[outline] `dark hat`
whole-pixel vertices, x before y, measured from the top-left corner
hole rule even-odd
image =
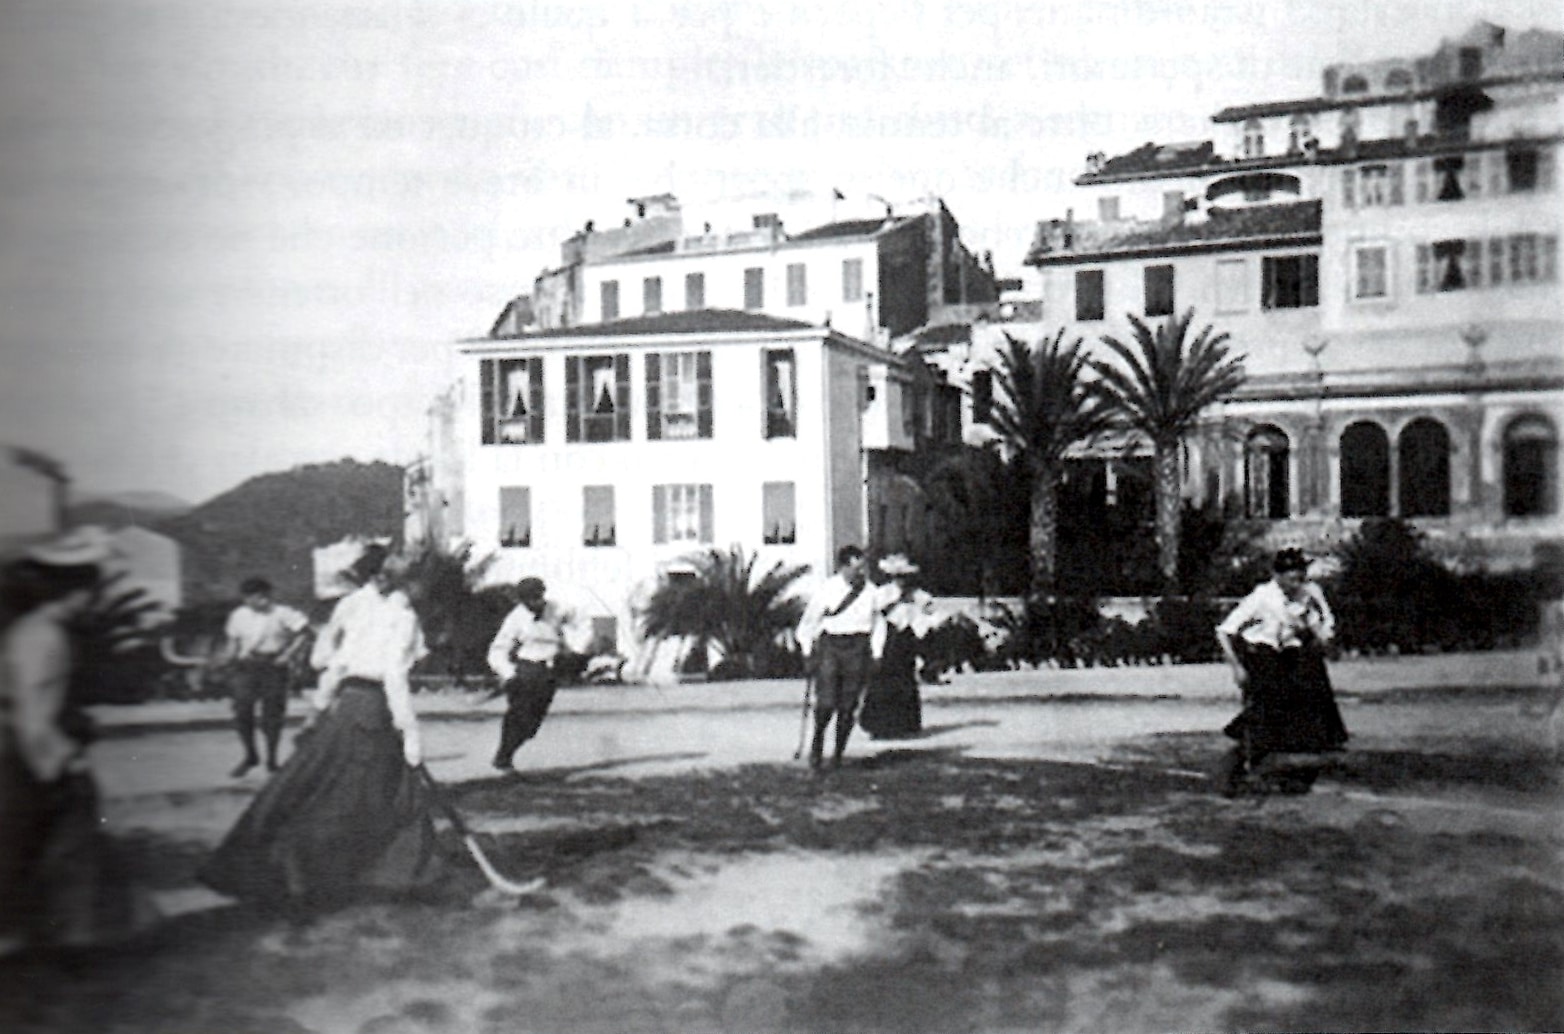
[[[390,554],[389,549],[381,543],[371,543],[367,544],[359,557],[348,569],[351,576],[362,584],[367,583],[380,572]]]
[[[1272,567],[1273,571],[1277,573],[1296,571],[1307,571],[1309,564],[1309,559],[1301,549],[1293,548],[1285,548],[1277,552],[1273,558]]]
[[[536,600],[541,599],[545,596],[546,588],[545,582],[540,578],[533,576],[528,576],[520,580],[516,586],[516,591],[519,598],[525,600]]]

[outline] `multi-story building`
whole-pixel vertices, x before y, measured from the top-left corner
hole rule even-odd
[[[763,567],[779,559],[829,571],[828,559],[844,542],[864,543],[871,502],[871,454],[913,448],[916,435],[900,416],[912,379],[897,356],[836,330],[752,312],[703,309],[461,343],[463,374],[475,386],[460,402],[457,425],[463,429],[466,534],[484,552],[494,549],[493,579],[538,574],[592,608],[603,632],[628,651],[635,638],[634,614],[652,587],[689,552],[736,543],[759,552]]]
[[[1191,307],[1247,357],[1248,384],[1210,416],[1210,427],[1188,444],[1187,491],[1193,498],[1224,502],[1230,513],[1270,522],[1279,536],[1329,546],[1364,516],[1413,518],[1436,544],[1470,559],[1499,566],[1526,563],[1537,544],[1560,536],[1558,430],[1564,423],[1564,305],[1556,257],[1564,216],[1557,182],[1564,34],[1536,30],[1515,34],[1481,22],[1425,56],[1328,67],[1320,97],[1226,108],[1213,117],[1222,136],[1208,142],[1142,147],[1113,159],[1093,154],[1076,183],[1092,219],[1067,216],[1040,223],[1026,263],[1038,271],[1046,320],[1092,341],[1129,332],[1125,313],[1154,321]]]

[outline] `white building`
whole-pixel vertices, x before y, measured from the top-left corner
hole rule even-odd
[[[1558,431],[1564,424],[1564,305],[1556,256],[1564,218],[1558,184],[1564,34],[1536,30],[1517,34],[1483,23],[1427,55],[1326,68],[1321,97],[1231,107],[1216,114],[1217,140],[1141,148],[1113,159],[1093,154],[1078,184],[1084,213],[1040,223],[1027,263],[1038,270],[1046,320],[1090,341],[1129,333],[1125,312],[1154,321],[1193,306],[1197,323],[1228,332],[1251,373],[1247,386],[1212,416],[1208,432],[1189,444],[1186,491],[1194,498],[1223,501],[1230,513],[1270,522],[1277,535],[1330,546],[1366,516],[1406,516],[1449,553],[1500,567],[1527,563],[1537,545],[1560,537]]]
[[[703,309],[461,343],[463,458],[466,533],[480,555],[498,552],[489,577],[506,582],[533,573],[594,611],[600,634],[611,634],[627,654],[636,637],[636,609],[659,579],[689,553],[737,544],[760,553],[762,569],[778,559],[828,572],[837,547],[867,541],[874,453],[912,449],[916,437],[901,415],[914,379],[895,355],[832,329],[751,312]]]

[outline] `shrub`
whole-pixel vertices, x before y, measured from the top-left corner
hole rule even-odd
[[[1051,597],[1035,596],[1028,599],[1021,615],[1006,615],[996,621],[1008,633],[997,654],[1009,667],[1023,663],[1035,665],[1049,660],[1074,665],[1091,653],[1087,638],[1102,621],[1095,598],[1086,597]]]

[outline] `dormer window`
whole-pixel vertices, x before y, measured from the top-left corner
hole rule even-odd
[[[1350,95],[1367,93],[1369,89],[1368,81],[1363,75],[1354,74],[1346,77],[1343,81],[1341,91],[1343,95]]]
[[[1402,92],[1409,91],[1413,88],[1414,82],[1413,77],[1409,71],[1403,68],[1397,68],[1389,72],[1386,77],[1384,87],[1387,92]]]
[[[1248,119],[1243,126],[1243,157],[1248,158],[1264,157],[1265,150],[1263,124],[1260,119]]]
[[[1312,138],[1312,131],[1309,116],[1300,114],[1293,116],[1289,124],[1289,134],[1288,153],[1295,154],[1302,150],[1308,140]]]

